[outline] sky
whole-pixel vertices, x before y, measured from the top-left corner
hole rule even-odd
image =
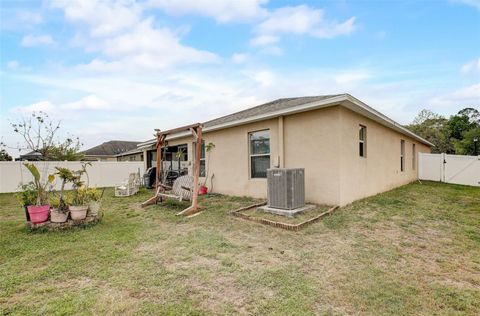
[[[420,110],[425,108],[447,116],[454,114],[463,107],[480,107],[480,0],[382,1],[353,0],[307,1],[227,0],[111,0],[53,0],[49,1],[0,0],[0,140],[15,148],[20,140],[9,125],[34,111],[43,111],[62,123],[60,137],[69,134],[79,136],[86,149],[112,139],[142,141],[152,138],[154,128],[166,129],[211,119],[279,98],[326,94],[349,93],[402,124],[409,124]]]

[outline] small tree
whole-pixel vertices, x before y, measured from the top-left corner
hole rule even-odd
[[[454,149],[453,144],[450,138],[450,133],[448,127],[448,120],[444,117],[424,108],[417,116],[411,124],[406,127],[412,131],[435,145],[432,149],[432,152],[441,153],[441,152],[450,153],[454,153]]]
[[[208,142],[210,143],[204,145],[205,147],[205,151],[207,156],[205,169],[205,180],[203,184],[203,186],[206,186],[206,183],[208,179],[209,168],[211,151],[215,148],[215,144],[211,142]]]
[[[465,155],[478,155],[480,150],[480,127],[469,130],[463,134],[463,139],[455,142],[456,154]],[[473,140],[477,140],[476,142]]]
[[[0,161],[12,161],[13,159],[8,153],[5,148],[6,146],[6,144],[1,141],[0,142]]]
[[[69,137],[62,141],[58,139],[57,134],[60,128],[60,121],[55,121],[50,118],[47,113],[41,111],[37,113],[33,112],[29,117],[25,117],[16,123],[11,123],[14,132],[20,135],[25,140],[25,146],[19,146],[18,149],[22,149],[40,153],[42,160],[79,160],[83,157],[78,152],[82,144],[80,142],[79,138]]]

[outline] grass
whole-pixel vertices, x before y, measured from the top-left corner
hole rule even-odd
[[[185,204],[171,203],[141,209],[138,204],[150,196],[152,192],[142,191],[134,197],[114,198],[110,189],[104,202],[105,218],[98,225],[65,231],[45,232],[29,232],[25,226],[23,213],[12,194],[0,194],[0,314],[18,315],[121,314],[207,315],[212,314],[340,315],[345,314],[380,315],[478,315],[480,311],[480,188],[426,182],[411,184],[352,204],[299,232],[286,231],[229,216],[227,211],[257,202],[244,197],[209,196],[201,199],[204,210],[200,215],[187,219],[173,215]]]

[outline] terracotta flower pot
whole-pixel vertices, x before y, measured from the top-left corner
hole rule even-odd
[[[39,206],[33,205],[29,205],[31,206],[27,206],[27,207],[31,222],[34,224],[42,223],[47,221],[48,219],[50,207],[49,205],[43,205]]]
[[[69,213],[68,211],[62,212],[64,211],[60,211],[56,208],[52,208],[50,211],[50,221],[56,223],[63,223],[67,221]]]
[[[69,206],[69,209],[71,213],[71,218],[74,220],[82,220],[86,218],[87,213],[88,209],[88,205],[79,205],[77,206]]]
[[[100,208],[100,202],[98,201],[94,201],[89,203],[88,215],[93,216],[98,216],[98,215]]]

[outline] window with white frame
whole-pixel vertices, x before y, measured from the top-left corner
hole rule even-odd
[[[267,171],[270,167],[270,145],[269,130],[263,130],[249,133],[249,144],[250,166],[250,178],[267,178]]]
[[[404,172],[405,170],[405,141],[403,140],[401,140],[401,156],[400,154],[401,171]]]
[[[360,125],[359,126],[359,156],[362,157],[366,157],[366,148],[367,130],[366,126]]]

